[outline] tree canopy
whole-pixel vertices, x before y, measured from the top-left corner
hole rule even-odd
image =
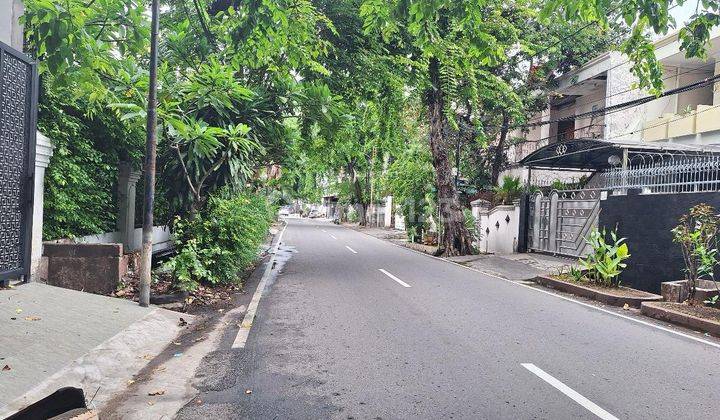
[[[354,206],[364,224],[366,211],[385,195],[395,195],[406,213],[422,215],[408,224],[418,230],[431,216],[440,226],[440,247],[448,255],[472,253],[471,237],[463,220],[464,199],[474,192],[493,187],[505,162],[505,149],[515,141],[509,132],[546,108],[557,78],[611,47],[628,53],[641,87],[661,90],[661,74],[645,29],[662,32],[672,26],[669,10],[683,1],[637,2],[629,0],[473,0],[467,1],[437,0],[164,0],[160,20],[159,117],[160,219],[203,210],[211,193],[224,188],[237,191],[264,190],[283,202],[295,199],[318,201],[323,194],[336,193],[342,203]],[[133,0],[26,0],[25,26],[28,52],[38,59],[43,80],[40,126],[60,140],[60,148],[50,168],[49,205],[56,210],[58,219],[46,233],[51,237],[100,232],[113,222],[102,215],[112,211],[112,182],[117,161],[129,161],[140,167],[148,82],[149,18],[144,2]],[[710,29],[718,24],[717,3],[712,0],[681,33],[683,47],[689,56],[704,57]],[[69,198],[76,194],[97,207],[93,215],[79,221]],[[93,172],[100,174],[102,194],[86,182]]]

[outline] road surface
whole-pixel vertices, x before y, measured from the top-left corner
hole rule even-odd
[[[477,419],[681,419],[717,419],[720,412],[720,350],[719,341],[696,334],[705,343],[505,280],[489,276],[394,245],[346,228],[315,220],[290,219],[281,244],[276,277],[272,277],[258,305],[256,317],[243,348],[230,348],[231,339],[203,362],[200,395],[179,413],[179,418],[318,419],[472,418]]]

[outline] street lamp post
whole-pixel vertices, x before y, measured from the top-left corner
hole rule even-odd
[[[150,293],[153,237],[153,219],[157,141],[157,77],[158,55],[159,9],[159,0],[152,0],[151,39],[148,103],[146,132],[146,144],[144,190],[144,205],[140,283],[139,304],[144,307],[149,306]]]

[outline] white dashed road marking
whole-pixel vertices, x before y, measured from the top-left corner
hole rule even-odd
[[[614,416],[560,381],[547,373],[532,363],[521,363],[522,366],[561,392],[594,414],[599,418],[605,420],[619,420]]]
[[[395,281],[404,287],[408,288],[412,287],[410,285],[406,283],[387,271],[383,269],[379,269],[380,273],[381,272]]]

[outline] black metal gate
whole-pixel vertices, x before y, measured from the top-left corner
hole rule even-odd
[[[30,268],[30,259],[32,220],[33,183],[37,113],[38,78],[36,65],[23,54],[0,42],[0,283],[13,278],[28,277]]]

